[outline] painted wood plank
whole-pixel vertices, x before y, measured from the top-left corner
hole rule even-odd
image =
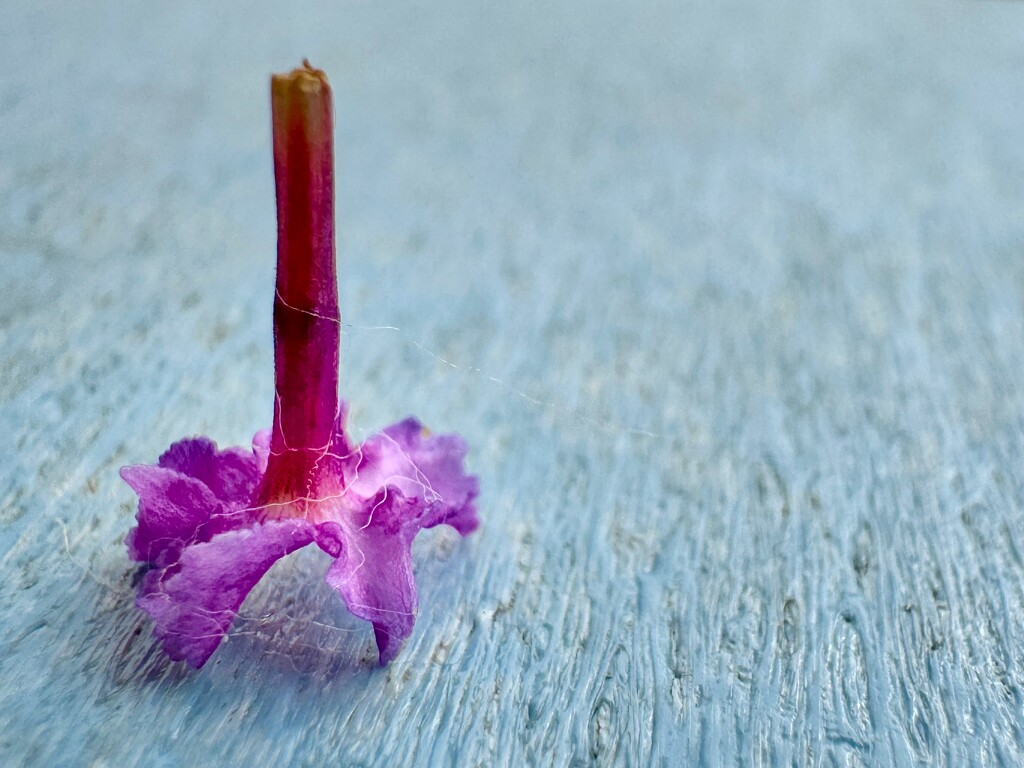
[[[159,5],[6,3],[0,28],[0,428],[0,762],[6,765],[956,765],[1024,762],[1024,539],[1024,258],[1024,12],[1012,3],[532,3],[259,3],[242,13],[191,1]],[[337,105],[339,252],[343,314],[343,384],[357,436],[412,412],[434,428],[464,432],[483,486],[481,531],[466,541],[439,531],[421,537],[415,551],[422,606],[415,633],[393,666],[377,670],[370,629],[349,616],[321,579],[327,560],[310,550],[279,564],[248,600],[229,640],[200,673],[165,662],[133,604],[133,572],[121,544],[133,516],[133,496],[115,473],[122,463],[152,460],[173,439],[198,432],[241,445],[272,418],[270,322],[274,237],[267,78],[307,57],[331,74]]]

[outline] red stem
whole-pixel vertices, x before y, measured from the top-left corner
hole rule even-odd
[[[270,460],[260,493],[262,503],[297,499],[307,496],[315,485],[315,466],[331,441],[338,408],[338,378],[340,331],[334,235],[333,114],[331,89],[324,73],[306,64],[290,73],[271,77],[273,143],[278,225],[277,290],[274,307],[275,377],[276,396]]]

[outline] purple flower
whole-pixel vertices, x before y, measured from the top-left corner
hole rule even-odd
[[[477,478],[463,473],[466,445],[458,435],[431,435],[413,418],[394,424],[356,446],[345,433],[345,407],[337,395],[340,333],[333,227],[333,115],[331,93],[325,74],[306,65],[272,80],[273,137],[278,217],[278,255],[274,321],[276,390],[273,428],[255,434],[252,450],[237,447],[220,451],[208,438],[190,438],[174,443],[154,465],[125,466],[120,474],[139,496],[138,523],[125,540],[131,557],[150,566],[141,581],[136,604],[156,622],[154,632],[171,658],[202,667],[223,639],[247,594],[278,559],[313,542],[335,559],[325,578],[353,614],[373,624],[381,665],[392,661],[411,632],[418,606],[409,550],[417,531],[445,523],[466,536],[479,525],[474,502],[478,492]]]

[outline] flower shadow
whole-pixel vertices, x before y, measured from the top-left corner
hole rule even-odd
[[[368,673],[377,668],[377,656],[370,626],[347,613],[337,595],[323,582],[325,567],[314,552],[301,551],[277,563],[246,600],[226,639],[201,670],[168,658],[152,634],[153,623],[148,616],[134,605],[135,587],[145,568],[125,568],[104,575],[108,581],[124,584],[124,590],[98,593],[90,623],[101,641],[91,644],[83,661],[88,669],[102,669],[98,698],[102,702],[116,697],[126,690],[148,687],[173,688],[206,680],[209,685],[222,678],[246,678],[260,686],[314,677],[329,679]]]

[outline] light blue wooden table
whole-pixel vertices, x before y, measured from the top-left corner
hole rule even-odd
[[[973,765],[1024,763],[1024,3],[1009,2],[302,2],[231,7],[209,3],[6,2],[0,6],[0,764],[8,766],[363,765]],[[414,551],[422,607],[414,635],[391,668],[376,669],[371,628],[350,616],[321,579],[328,559],[312,549],[279,564],[248,600],[229,640],[199,673],[164,661],[133,603],[133,573],[121,541],[132,523],[135,497],[116,475],[120,464],[153,460],[172,439],[199,432],[236,445],[270,422],[274,235],[267,77],[306,57],[331,74],[337,106],[339,257],[345,326],[342,376],[356,437],[413,412],[434,428],[465,433],[482,486],[482,529],[466,541],[441,530],[421,536]]]

